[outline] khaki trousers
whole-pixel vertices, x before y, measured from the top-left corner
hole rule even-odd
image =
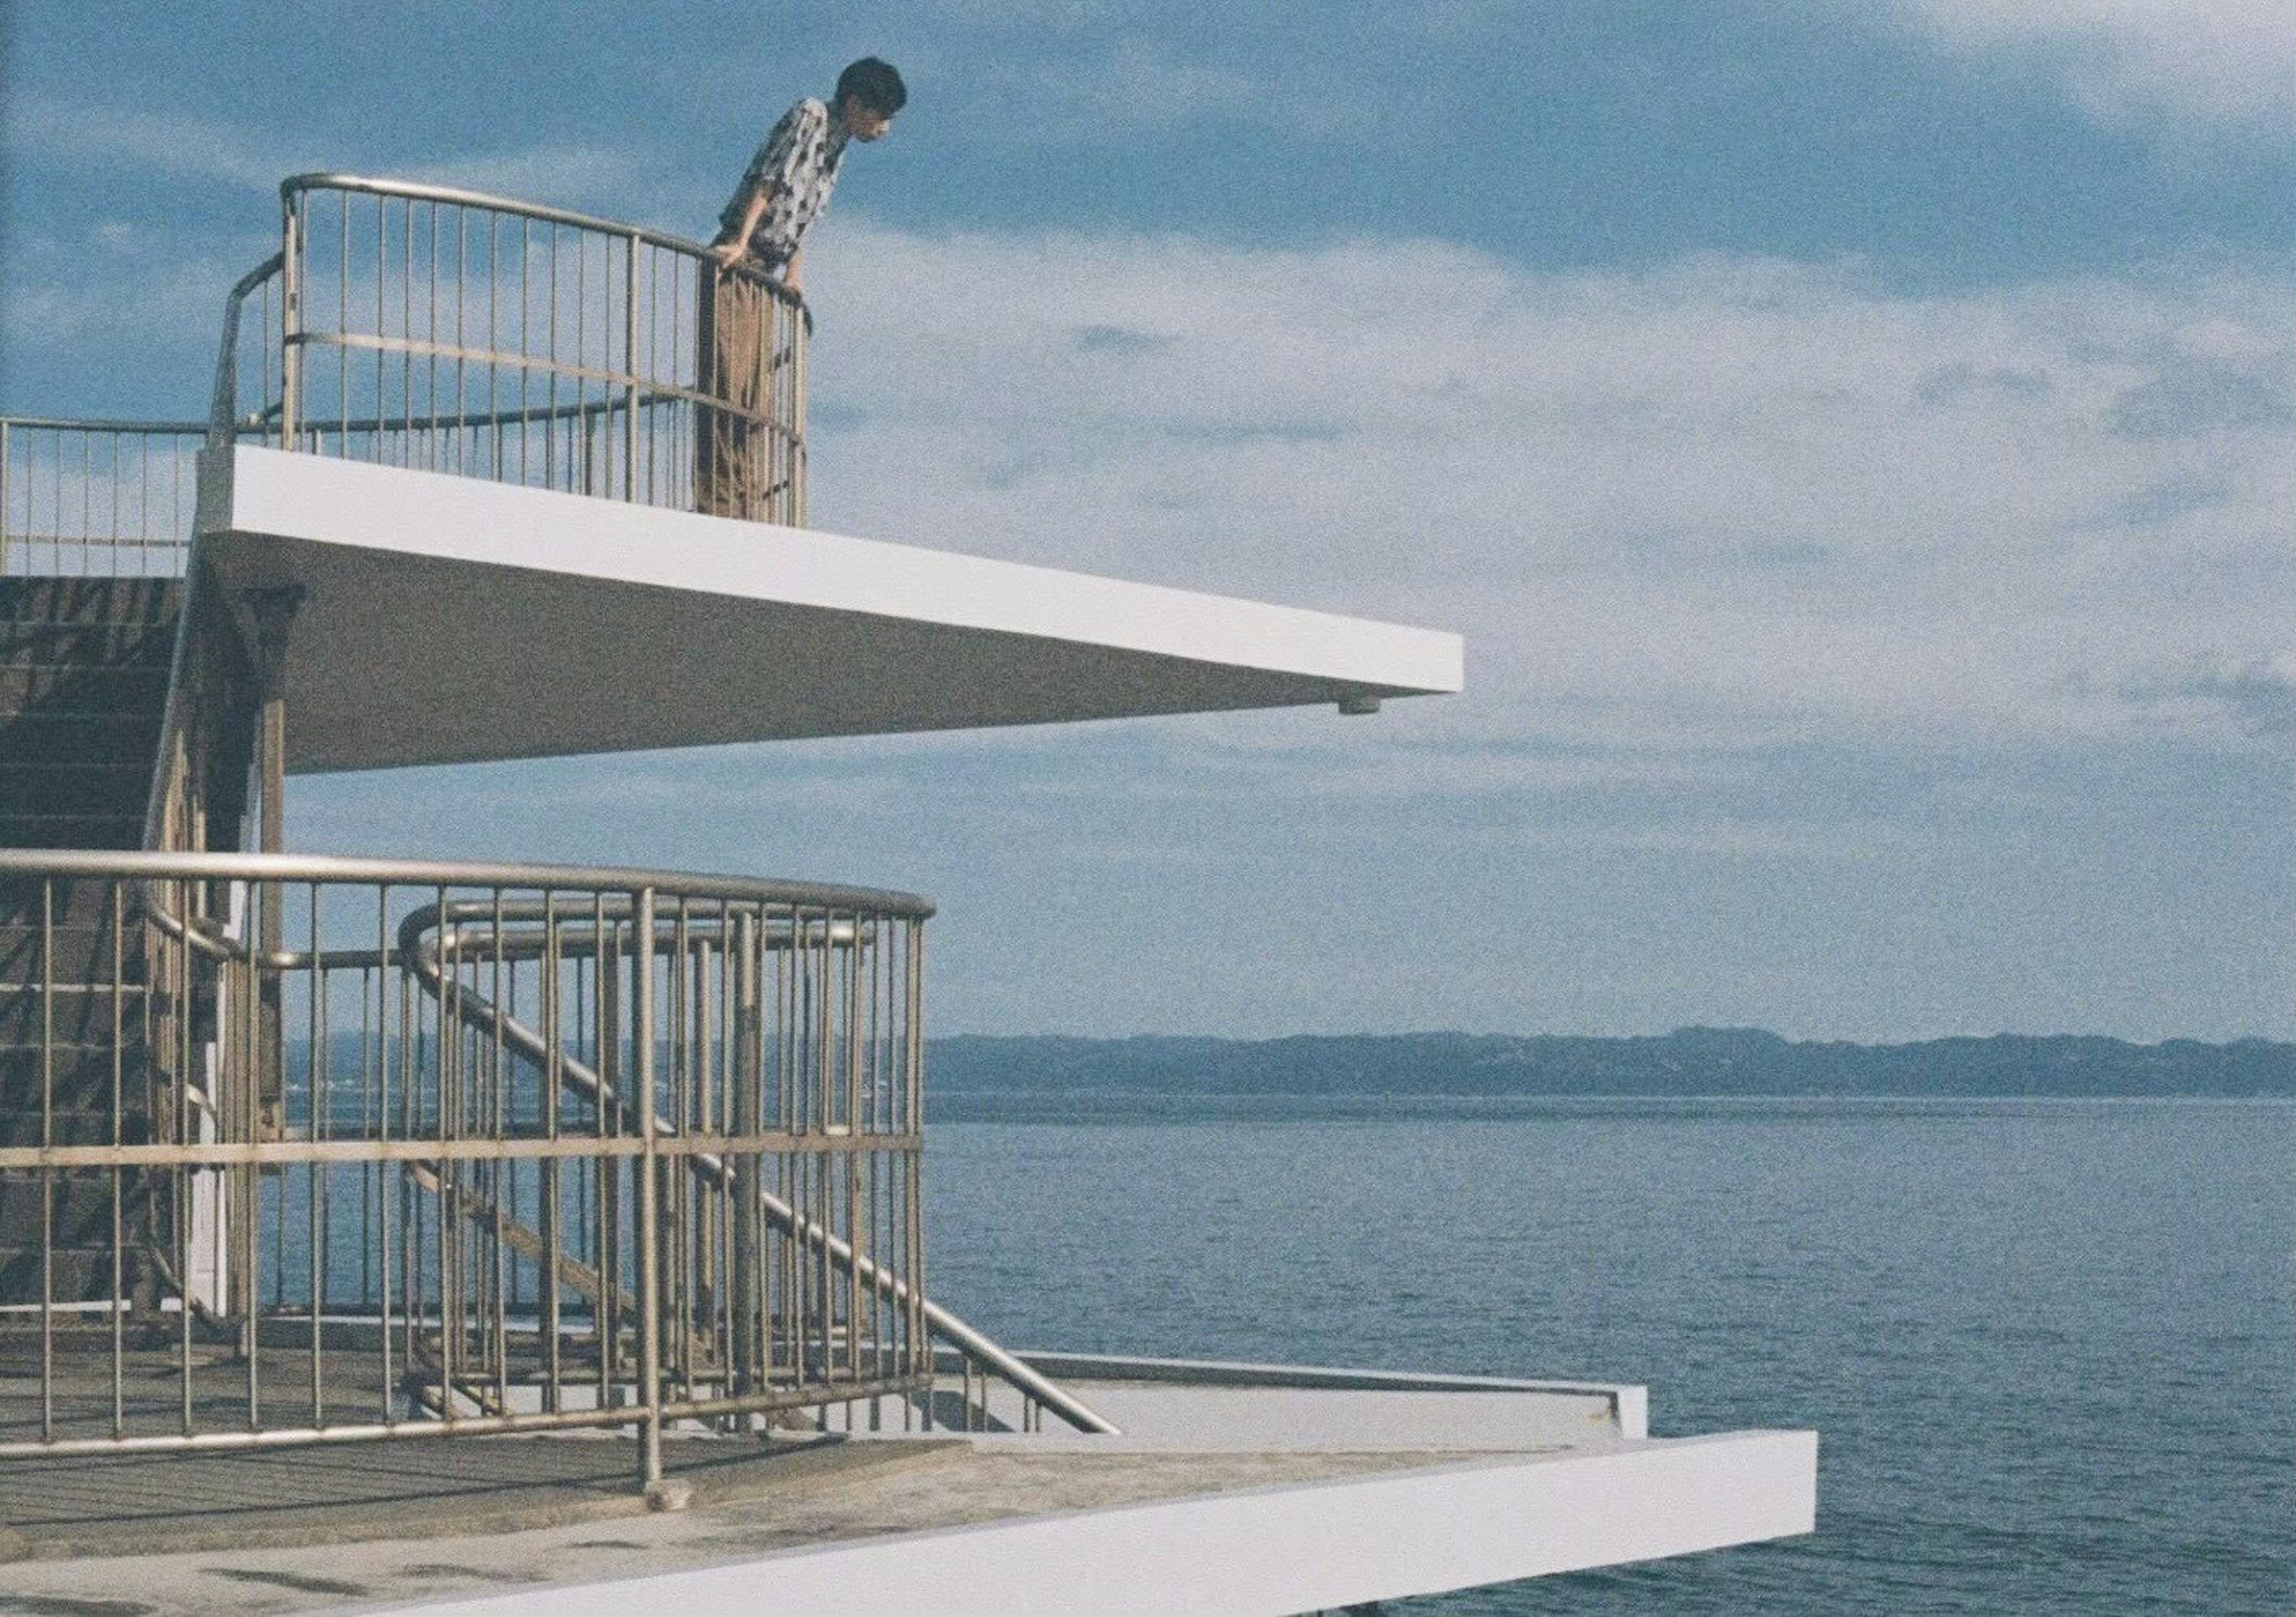
[[[725,408],[696,404],[695,509],[701,513],[757,521],[770,520],[773,498],[787,482],[776,465],[779,434],[771,430],[775,398],[771,368],[777,299],[752,277],[705,261],[701,267],[697,302],[697,389],[723,403]]]

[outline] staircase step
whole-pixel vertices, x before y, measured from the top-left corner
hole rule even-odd
[[[62,664],[94,667],[167,668],[173,656],[175,631],[171,624],[75,624],[0,619],[0,666],[13,667],[34,664]]]
[[[172,623],[182,604],[182,584],[176,579],[16,577],[0,578],[0,618],[28,619],[53,622],[143,624]]]
[[[135,1143],[149,1135],[144,1117],[146,1071],[140,1052],[132,1052],[124,1057],[116,1080],[110,1060],[87,1063],[73,1075],[78,1081],[69,1086],[58,1078],[52,1092],[51,1110],[57,1121],[57,1143],[114,1144],[112,1088],[115,1080],[120,1087],[124,1117],[119,1143]],[[0,1129],[15,1128],[23,1137],[14,1143],[37,1145],[44,1089],[37,1072],[0,1081],[0,1118],[16,1120],[0,1123]],[[68,1127],[74,1137],[68,1142],[63,1136]]]
[[[49,1113],[50,1140],[55,1145],[103,1145],[141,1143],[148,1129],[132,1109],[126,1121],[123,1138],[115,1139],[114,1118],[108,1103],[108,1089],[102,1104],[64,1105],[61,1097]],[[0,1146],[15,1148],[37,1147],[43,1144],[43,1119],[37,1100],[29,1106],[0,1112]],[[131,1109],[136,1097],[130,1097]]]
[[[61,983],[110,982],[116,970],[124,982],[137,982],[144,969],[144,935],[131,907],[128,922],[115,948],[114,930],[108,924],[68,924],[51,927],[45,933],[40,926],[0,923],[0,995],[17,986],[34,986],[45,980]]]
[[[114,1080],[115,1058],[120,1065],[119,1080],[135,1105],[151,1082],[150,1054],[134,1035],[117,1055],[111,1047],[62,1047],[51,1052],[45,1065],[57,1097],[79,1096],[107,1108]],[[26,1104],[37,1109],[43,1085],[43,1051],[30,1046],[0,1047],[0,1096],[7,1098],[0,1106],[0,1120],[19,1113]]]
[[[0,926],[37,928],[45,923],[61,926],[97,926],[107,924],[113,912],[112,894],[115,887],[125,886],[127,891],[127,913],[134,914],[137,882],[86,877],[36,878],[21,876],[0,877]]]
[[[108,1246],[103,1251],[71,1250],[57,1251],[48,1273],[47,1292],[57,1302],[109,1300],[112,1295],[113,1260]],[[43,1296],[43,1268],[39,1251],[36,1245],[0,1247],[0,1300],[12,1303],[36,1302]],[[125,1257],[125,1272],[132,1286],[146,1263],[140,1252],[132,1249]]]
[[[99,815],[143,814],[152,773],[150,759],[110,762],[24,764],[11,765],[0,777],[0,794],[4,796],[6,812],[27,815],[95,813]]]
[[[115,1007],[127,1038],[135,1038],[142,1020],[144,989],[139,982],[124,983],[116,993],[107,973],[102,982],[56,982],[51,994],[37,984],[0,985],[0,1046],[37,1047],[45,1039],[81,1046],[108,1046],[114,1038]]]
[[[99,666],[79,663],[20,663],[0,666],[0,716],[28,712],[117,713],[156,711],[166,696],[169,671],[165,665],[144,664]]]
[[[141,848],[145,817],[140,813],[107,816],[75,815],[18,815],[0,813],[0,848],[21,850],[133,850]],[[5,780],[5,770],[0,770],[0,780]]]
[[[155,759],[160,719],[157,712],[120,716],[88,717],[25,714],[0,719],[0,769],[18,763],[92,762],[151,762]]]
[[[108,1260],[112,1236],[111,1174],[106,1170],[99,1175],[58,1172],[48,1203],[51,1238],[60,1252],[102,1252]],[[0,1178],[0,1229],[9,1232],[10,1239],[36,1249],[42,1227],[43,1194],[38,1173]],[[132,1171],[120,1175],[121,1212],[131,1254],[139,1232],[137,1214],[144,1175]],[[132,1256],[127,1268],[135,1270]]]

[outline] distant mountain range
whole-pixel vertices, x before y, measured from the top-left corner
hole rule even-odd
[[[951,1096],[1002,1093],[1226,1095],[1903,1096],[2296,1096],[2296,1045],[2247,1038],[2220,1045],[2177,1039],[2146,1045],[2091,1036],[1953,1038],[1897,1045],[1793,1041],[1761,1030],[1689,1028],[1661,1036],[1625,1038],[1437,1034],[1295,1037],[1256,1041],[1185,1037],[1078,1038],[955,1036],[931,1041],[927,1074],[931,1092]]]

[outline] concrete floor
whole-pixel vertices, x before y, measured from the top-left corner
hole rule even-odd
[[[0,1551],[22,1557],[0,1565],[0,1613],[29,1617],[144,1617],[151,1613],[283,1613],[379,1605],[567,1581],[592,1582],[739,1561],[798,1546],[1428,1467],[1462,1457],[1430,1452],[1022,1453],[947,1438],[756,1442],[687,1439],[666,1444],[668,1469],[695,1490],[691,1509],[650,1515],[630,1488],[635,1448],[628,1439],[571,1436],[333,1446],[247,1454],[31,1460],[0,1465],[0,1511],[11,1526]]]

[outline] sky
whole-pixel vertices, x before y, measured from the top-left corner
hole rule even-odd
[[[646,864],[890,885],[935,898],[931,1021],[939,1032],[1657,1031],[1695,1023],[1882,1040],[1999,1032],[2296,1037],[2296,30],[2284,0],[1611,0],[1096,7],[1031,0],[857,4],[0,4],[0,412],[198,415],[226,286],[275,247],[276,181],[311,168],[439,179],[703,235],[764,129],[865,52],[899,64],[913,94],[890,140],[853,153],[806,257],[816,316],[808,487],[813,526],[1457,630],[1467,641],[1468,692],[1343,720],[1329,710],[730,749],[295,781],[291,847]]]

